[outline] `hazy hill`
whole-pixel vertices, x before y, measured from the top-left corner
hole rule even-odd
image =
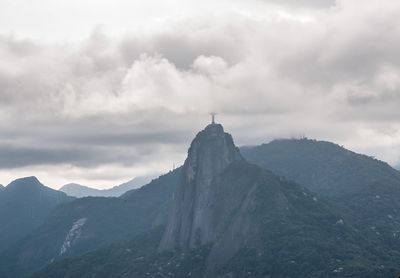
[[[386,163],[370,157],[352,152],[338,145],[327,142],[306,139],[294,140],[278,140],[259,146],[242,148],[242,154],[248,160],[287,178],[303,185],[320,196],[325,196],[339,208],[349,218],[353,219],[357,227],[370,240],[375,241],[377,245],[385,245],[396,252],[400,251],[400,173]]]
[[[400,173],[391,167],[386,163],[365,155],[358,154],[348,150],[340,146],[329,142],[304,139],[286,139],[282,140],[275,140],[270,143],[252,147],[245,147],[241,149],[242,154],[247,160],[306,186],[312,191],[321,195],[336,197],[347,196],[364,191],[378,184],[383,184],[380,189],[389,188],[399,189]]]
[[[74,183],[67,184],[61,187],[60,190],[70,196],[79,197],[77,198],[93,196],[94,197],[118,197],[130,190],[138,188],[150,182],[153,177],[137,177],[129,181],[120,185],[115,186],[109,189],[105,189],[101,190],[78,184]]]
[[[223,131],[223,126],[212,124],[198,134],[191,144],[186,161],[179,176],[179,181],[169,212],[167,225],[163,233],[155,231],[123,243],[112,246],[81,257],[69,259],[50,265],[34,277],[70,277],[74,274],[84,277],[265,277],[387,277],[398,271],[399,258],[387,250],[375,245],[353,226],[351,219],[345,218],[333,203],[317,197],[313,193],[299,185],[279,177],[272,173],[244,160],[233,143],[232,137]]]
[[[165,224],[167,207],[175,190],[180,169],[178,169],[152,181],[149,185],[128,192],[121,198],[90,197],[77,199],[72,202],[58,206],[49,216],[44,223],[34,232],[22,239],[0,254],[3,259],[0,263],[0,277],[22,277],[31,271],[37,269],[54,260],[58,260],[66,257],[81,254],[108,244],[113,241],[122,239],[126,236],[136,234],[150,229],[154,226]]]
[[[0,197],[0,250],[10,245],[20,238],[30,233],[41,224],[53,208],[58,205],[72,200],[72,197],[68,197],[65,193],[51,189],[40,183],[36,177],[28,177],[15,180],[6,187],[1,190]]]

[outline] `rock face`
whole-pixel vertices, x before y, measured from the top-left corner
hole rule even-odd
[[[215,221],[215,215],[213,211],[213,205],[210,201],[218,189],[210,185],[214,178],[222,173],[234,162],[243,160],[230,135],[224,132],[222,125],[218,124],[209,124],[203,131],[199,132],[192,142],[188,152],[188,156],[183,166],[181,183],[174,198],[174,202],[169,217],[168,225],[160,246],[161,250],[181,248],[190,248],[214,242],[218,236],[218,229],[213,220]]]

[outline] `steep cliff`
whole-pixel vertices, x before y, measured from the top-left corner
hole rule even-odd
[[[183,166],[182,172],[181,183],[175,195],[166,231],[161,243],[160,249],[190,248],[214,242],[218,237],[221,231],[220,219],[215,215],[213,204],[210,200],[217,194],[218,188],[212,185],[213,179],[224,172],[234,161],[244,161],[234,144],[231,135],[224,132],[222,125],[216,124],[210,124],[204,130],[197,134],[190,147],[188,152],[188,156]]]

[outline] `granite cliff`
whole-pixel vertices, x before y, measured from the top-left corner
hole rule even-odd
[[[232,137],[224,131],[222,126],[218,124],[210,124],[196,136],[191,145],[188,152],[188,156],[183,166],[180,186],[177,190],[169,217],[168,225],[160,246],[161,250],[174,248],[191,248],[214,242],[218,237],[221,229],[218,224],[220,219],[215,217],[213,204],[210,202],[217,193],[218,188],[212,184],[215,177],[221,174],[235,161],[243,161],[238,149],[234,145]]]

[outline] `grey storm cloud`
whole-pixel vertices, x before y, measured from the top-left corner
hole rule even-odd
[[[178,146],[188,141],[188,129],[179,128],[179,124],[173,129],[169,129],[153,119],[154,123],[143,121],[136,122],[131,120],[135,114],[102,115],[82,117],[76,120],[64,119],[39,119],[40,123],[29,119],[21,119],[17,125],[4,128],[0,136],[0,141],[7,143],[0,144],[0,168],[6,169],[39,165],[72,164],[80,167],[89,168],[104,164],[117,162],[122,165],[136,165],[157,158],[155,154],[163,155],[162,145]],[[177,120],[176,116],[170,115],[164,111],[157,111],[157,117],[163,117]],[[156,116],[149,112],[146,118],[150,119]]]
[[[104,172],[86,171],[90,168],[113,166],[141,172],[168,169],[172,163],[182,163],[189,143],[196,132],[209,122],[208,113],[212,111],[220,112],[218,118],[240,145],[262,143],[274,138],[304,136],[330,140],[394,163],[398,161],[400,150],[399,96],[400,84],[400,59],[397,52],[400,47],[400,3],[369,0],[360,5],[354,1],[280,1],[281,3],[311,7],[310,11],[298,13],[292,10],[283,16],[279,13],[263,18],[240,14],[173,20],[167,28],[141,34],[132,32],[114,39],[98,28],[86,41],[61,45],[19,39],[11,36],[0,36],[0,168],[5,169],[54,165],[71,165],[89,177],[104,176]],[[336,6],[331,9],[320,9],[316,12],[314,8]]]
[[[51,148],[47,148],[44,146],[27,148],[29,147],[19,147],[7,145],[0,145],[0,167],[4,169],[8,169],[31,166],[34,165],[51,165],[64,164],[66,163],[85,168],[93,168],[100,164],[104,164],[112,162],[117,156],[119,164],[127,166],[130,166],[146,162],[146,157],[160,149],[156,146],[151,148],[143,146],[138,150],[125,150],[121,148],[113,148],[112,150],[108,148],[92,147],[69,146],[65,147],[56,145]]]
[[[7,145],[0,145],[0,167],[4,169],[14,168],[27,166],[32,165],[37,165],[54,164],[65,163],[66,160],[72,163],[85,164],[85,161],[91,161],[97,159],[101,155],[96,155],[97,152],[91,151],[86,149],[82,150],[76,148],[70,149],[65,149],[57,148],[53,149],[39,148],[35,148],[19,147]]]

